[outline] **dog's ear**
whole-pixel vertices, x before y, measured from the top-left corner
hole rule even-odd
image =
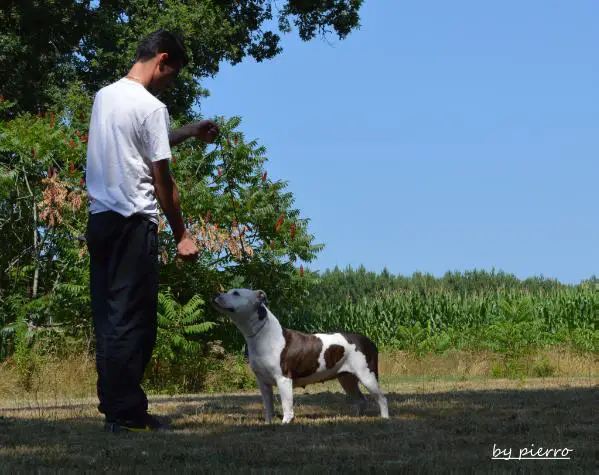
[[[259,300],[260,303],[266,305],[268,304],[267,297],[265,292],[261,290],[258,290],[257,292],[257,296]]]
[[[260,305],[257,310],[258,312],[258,313],[259,320],[263,320],[268,317],[266,316],[268,315],[266,307],[265,308],[264,304],[260,304]]]
[[[265,306],[266,304],[267,306],[267,299],[266,294],[263,290],[258,290],[257,292],[257,296],[259,301],[258,312],[259,320],[264,320],[267,316],[267,310]]]

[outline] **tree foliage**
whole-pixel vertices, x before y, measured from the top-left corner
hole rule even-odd
[[[0,359],[13,352],[26,362],[28,348],[52,335],[52,341],[91,340],[88,263],[85,239],[87,208],[85,173],[87,130],[93,96],[97,90],[124,75],[132,64],[139,39],[160,27],[183,34],[191,59],[174,89],[160,97],[167,105],[175,125],[199,116],[196,107],[207,92],[201,86],[202,78],[215,75],[223,61],[235,64],[248,57],[262,62],[282,52],[280,34],[296,30],[303,41],[333,33],[342,39],[359,26],[358,12],[363,0],[145,0],[3,0],[0,12],[0,237],[4,245],[0,247]],[[235,285],[261,288],[286,300],[291,308],[298,308],[311,279],[298,261],[310,262],[323,245],[315,244],[306,220],[295,207],[286,182],[269,178],[266,168],[266,148],[245,136],[240,129],[241,118],[220,119],[222,133],[215,147],[189,141],[177,147],[171,167],[182,192],[182,206],[189,230],[197,237],[202,253],[195,264],[182,264],[175,259],[175,244],[166,222],[160,222],[160,244],[161,288],[173,289],[161,294],[161,358],[183,351],[188,359],[198,351],[186,334],[210,332],[232,346],[239,346],[238,334],[208,307],[200,311],[199,306],[210,299],[214,292]],[[222,325],[197,325],[189,322],[205,316]],[[180,308],[172,296],[190,303]]]
[[[5,245],[0,248],[0,327],[14,322],[13,306],[19,302],[32,311],[25,311],[27,322],[37,326],[65,325],[70,331],[88,334],[90,325],[86,245],[87,199],[84,174],[87,141],[85,101],[68,100],[70,107],[57,112],[35,115],[24,113],[11,120],[0,122],[0,234]],[[269,178],[265,167],[267,151],[255,141],[246,139],[239,129],[240,117],[220,120],[222,133],[215,146],[189,141],[175,149],[172,164],[173,173],[182,190],[182,206],[188,229],[197,239],[202,251],[197,262],[183,265],[176,260],[176,246],[169,228],[161,219],[159,238],[160,246],[161,284],[171,288],[185,302],[198,294],[208,300],[216,291],[234,284],[260,287],[269,292],[284,294],[298,292],[299,271],[297,261],[310,262],[322,247],[308,231],[308,222],[293,205],[293,197],[286,189],[286,182]],[[33,313],[32,306],[41,307]]]
[[[193,109],[207,92],[199,85],[202,78],[216,74],[222,61],[235,64],[250,56],[260,62],[281,53],[280,35],[296,29],[303,41],[332,32],[342,39],[359,26],[358,12],[363,0],[291,0],[280,2],[269,0],[55,0],[47,2],[3,0],[0,17],[0,236],[5,245],[0,248],[0,321],[0,358],[23,328],[65,328],[70,335],[89,334],[88,258],[85,243],[86,212],[85,163],[88,121],[93,95],[103,86],[121,77],[132,64],[139,39],[160,27],[183,34],[192,59],[174,88],[161,98],[168,106],[175,124],[197,116]],[[239,129],[241,118],[220,119],[222,133],[215,148],[209,150],[200,143],[187,142],[176,149],[172,169],[182,191],[183,209],[190,231],[198,238],[202,251],[197,264],[183,265],[175,260],[175,243],[164,221],[160,227],[161,286],[169,285],[180,300],[208,297],[229,285],[261,286],[264,290],[297,299],[306,292],[306,279],[296,265],[300,259],[308,263],[323,246],[312,243],[314,238],[308,231],[308,220],[301,217],[284,182],[271,180],[265,168],[266,149],[253,140],[247,140]]]
[[[4,0],[0,20],[0,94],[16,102],[18,111],[34,112],[51,107],[73,81],[80,80],[90,93],[123,75],[131,65],[139,39],[158,28],[181,32],[189,48],[191,61],[180,79],[180,84],[163,98],[174,116],[187,115],[205,92],[200,85],[201,78],[216,75],[223,60],[235,65],[248,56],[260,61],[272,58],[282,51],[280,33],[291,32],[295,27],[303,41],[332,32],[342,39],[359,26],[359,10],[364,0],[63,0],[41,1]]]

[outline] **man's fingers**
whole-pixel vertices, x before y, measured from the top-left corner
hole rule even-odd
[[[205,130],[203,134],[200,134],[199,138],[208,142],[212,142],[218,135],[220,131],[216,128],[212,127]]]
[[[197,254],[193,253],[195,254],[178,255],[179,259],[186,262],[193,261],[197,259]]]
[[[196,259],[199,253],[199,250],[190,240],[183,242],[182,241],[178,247],[178,255],[180,259],[187,261],[192,261]]]

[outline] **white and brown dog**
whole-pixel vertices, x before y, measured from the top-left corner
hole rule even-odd
[[[308,384],[337,378],[346,392],[357,404],[357,415],[363,415],[367,402],[359,387],[360,381],[379,404],[381,417],[389,418],[387,400],[378,383],[378,352],[374,343],[363,335],[352,333],[326,333],[309,334],[283,328],[276,317],[266,306],[266,296],[264,292],[247,289],[233,289],[225,293],[218,293],[213,302],[216,309],[230,318],[244,335],[248,349],[250,366],[257,377],[264,405],[264,414],[267,424],[274,417],[273,396],[273,385],[277,385],[283,406],[283,424],[291,422],[294,418],[292,390],[294,386],[304,387]]]

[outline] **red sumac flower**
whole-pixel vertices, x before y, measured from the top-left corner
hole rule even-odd
[[[294,223],[293,222],[290,226],[290,236],[292,240],[294,240],[296,233],[296,227]]]
[[[284,221],[284,215],[282,212],[275,225],[275,232],[279,232],[280,229]]]

